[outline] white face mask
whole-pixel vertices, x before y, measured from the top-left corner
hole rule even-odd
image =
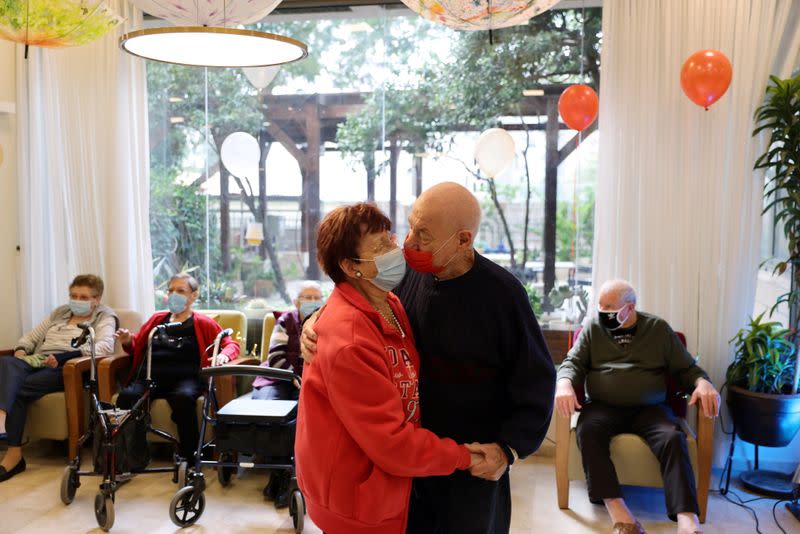
[[[384,291],[391,291],[400,284],[405,274],[406,268],[406,261],[401,247],[397,247],[390,251],[375,257],[374,259],[359,259],[359,261],[373,261],[376,265],[378,273],[373,279],[366,279],[380,289]]]

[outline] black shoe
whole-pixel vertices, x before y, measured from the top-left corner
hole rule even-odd
[[[23,457],[17,464],[17,465],[10,470],[6,470],[4,467],[0,466],[0,482],[5,481],[22,472],[26,470],[26,463]]]
[[[288,507],[290,496],[291,473],[288,471],[284,471],[279,474],[279,488],[278,493],[275,499],[275,508],[279,509]]]
[[[276,500],[279,488],[279,483],[280,473],[273,471],[270,474],[269,481],[262,491],[263,496],[268,500],[272,501]]]

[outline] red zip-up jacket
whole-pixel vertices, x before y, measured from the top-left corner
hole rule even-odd
[[[205,315],[195,311],[193,312],[195,332],[199,348],[200,368],[209,367],[213,349],[205,350],[208,346],[213,344],[217,335],[222,329],[216,321]],[[140,328],[138,333],[133,337],[130,344],[122,347],[125,352],[133,355],[133,363],[127,381],[130,382],[135,375],[141,361],[146,357],[148,336],[151,330],[161,323],[170,311],[158,311]],[[236,359],[240,351],[239,343],[230,336],[227,336],[220,341],[220,353],[228,356],[229,360]]]
[[[309,515],[318,526],[329,534],[404,534],[406,527],[412,477],[445,475],[470,466],[469,450],[450,439],[441,439],[431,432],[419,427],[420,415],[418,401],[417,372],[419,360],[408,319],[400,302],[392,293],[388,294],[389,303],[403,330],[405,337],[391,327],[353,286],[343,283],[337,285],[314,329],[318,335],[318,350],[312,364],[305,367],[299,403],[295,447],[297,478],[304,495]]]

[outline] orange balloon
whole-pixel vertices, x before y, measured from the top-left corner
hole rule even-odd
[[[560,96],[558,104],[558,109],[564,123],[572,129],[582,131],[592,124],[597,117],[599,106],[599,101],[597,93],[590,87],[586,85],[578,84],[567,87]]]
[[[730,61],[722,52],[710,49],[695,52],[685,61],[681,70],[681,85],[684,92],[694,103],[706,109],[720,99],[728,89],[732,78],[732,67]]]

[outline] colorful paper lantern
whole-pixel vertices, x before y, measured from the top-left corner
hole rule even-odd
[[[111,31],[123,21],[103,0],[20,0],[12,2],[0,2],[0,38],[25,45],[57,48],[81,45],[92,41]]]
[[[188,2],[184,0],[129,0],[147,14],[169,21],[178,26],[184,25],[197,26],[228,26],[242,24],[249,24],[259,21],[276,8],[281,0],[208,0]]]
[[[402,0],[404,4],[417,13],[430,20],[460,30],[488,30],[524,24],[530,19],[540,14],[555,5],[559,0]]]

